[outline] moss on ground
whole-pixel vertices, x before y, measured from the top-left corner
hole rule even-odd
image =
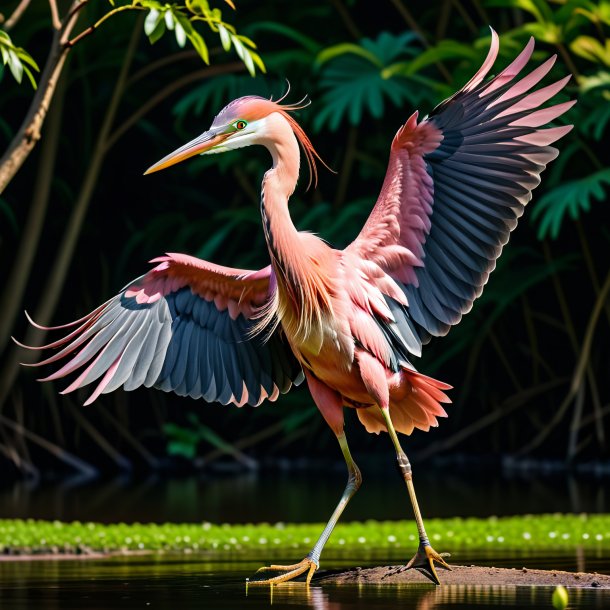
[[[71,553],[147,551],[173,551],[252,554],[256,552],[308,551],[323,528],[323,524],[247,524],[239,525],[202,523],[194,524],[109,524],[29,520],[0,520],[0,552],[6,554]],[[582,547],[593,550],[610,551],[610,514],[587,515],[554,514],[511,517],[432,519],[425,521],[433,546],[445,551],[499,549],[519,551],[564,551],[571,548]],[[405,547],[411,549],[416,542],[415,524],[411,521],[368,521],[338,524],[326,548],[338,551],[392,551]]]

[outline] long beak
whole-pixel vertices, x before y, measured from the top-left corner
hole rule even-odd
[[[230,134],[222,133],[216,133],[213,131],[207,131],[196,138],[169,154],[146,170],[143,175],[146,175],[161,170],[185,160],[193,156],[205,153],[226,140]]]

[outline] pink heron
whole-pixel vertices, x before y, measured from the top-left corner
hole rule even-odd
[[[265,399],[272,401],[305,379],[317,407],[337,438],[348,468],[348,481],[340,501],[310,553],[295,565],[264,567],[280,574],[259,582],[276,584],[306,573],[307,584],[319,565],[320,554],[343,510],[361,484],[361,476],[348,447],[344,429],[344,407],[354,408],[368,433],[389,432],[412,505],[419,536],[419,548],[406,567],[421,569],[438,585],[437,566],[449,569],[444,557],[430,546],[414,489],[411,466],[397,436],[438,425],[450,386],[417,372],[411,361],[433,337],[445,335],[468,312],[481,292],[546,165],[559,154],[551,144],[566,134],[572,126],[541,128],[567,111],[574,101],[539,108],[565,86],[569,77],[533,91],[554,64],[554,56],[518,80],[534,49],[533,38],[511,64],[492,79],[484,80],[498,56],[499,40],[492,29],[490,50],[481,68],[466,85],[419,123],[415,112],[397,132],[391,144],[388,167],[378,200],[358,237],[344,250],[336,250],[315,235],[295,228],[287,204],[299,180],[300,144],[315,181],[317,152],[290,112],[300,108],[251,95],[229,103],[215,118],[210,129],[153,165],[146,173],[156,172],[196,155],[217,153],[257,144],[268,148],[273,164],[263,177],[260,209],[271,265],[257,271],[227,268],[183,254],[168,254],[154,260],[155,266],[101,306],[76,322],[51,329],[74,328],[65,337],[36,349],[61,348],[37,366],[68,360],[44,381],[55,380],[80,370],[63,394],[99,381],[85,405],[121,386],[130,391],[143,385],[224,404],[259,406]]]

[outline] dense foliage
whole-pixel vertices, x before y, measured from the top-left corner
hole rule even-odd
[[[480,300],[454,331],[428,346],[417,368],[455,385],[449,420],[429,435],[415,434],[409,443],[423,457],[443,451],[534,453],[570,459],[604,458],[608,451],[610,335],[608,190],[610,185],[607,141],[610,118],[610,3],[606,0],[438,0],[416,4],[393,0],[380,8],[361,0],[315,0],[299,3],[239,1],[233,13],[230,2],[134,2],[90,3],[81,10],[82,26],[103,22],[71,49],[38,145],[0,198],[0,247],[3,261],[0,396],[0,458],[4,472],[36,473],[40,468],[64,466],[90,473],[101,468],[159,467],[169,453],[205,464],[226,455],[250,468],[257,455],[335,455],[335,445],[304,388],[257,410],[224,408],[145,390],[104,396],[83,412],[72,397],[57,397],[55,388],[35,385],[30,371],[19,371],[16,362],[28,357],[8,343],[11,334],[31,343],[42,342],[41,332],[28,332],[19,311],[27,307],[39,323],[59,323],[80,317],[147,269],[146,261],[166,251],[182,251],[232,266],[257,268],[268,264],[258,210],[259,182],[269,163],[265,152],[250,150],[197,159],[172,171],[142,178],[144,168],[204,130],[224,103],[244,93],[280,96],[291,82],[291,100],[309,94],[313,104],[298,116],[325,160],[338,174],[323,171],[318,189],[299,188],[290,207],[298,227],[315,231],[340,248],[352,240],[365,220],[381,185],[391,137],[416,107],[424,113],[465,83],[481,64],[489,44],[489,24],[501,33],[500,63],[506,66],[532,34],[537,40],[536,61],[559,53],[548,82],[572,73],[566,95],[579,101],[565,119],[576,127],[559,145],[561,156],[550,167]],[[46,2],[33,2],[9,31],[0,29],[0,50],[5,65],[0,93],[0,135],[2,147],[9,146],[33,94],[28,81],[37,82],[50,43],[52,15]],[[389,451],[387,440],[369,437],[349,419],[355,451]]]

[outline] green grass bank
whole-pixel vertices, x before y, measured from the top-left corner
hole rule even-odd
[[[65,554],[97,552],[163,551],[208,552],[215,554],[296,551],[308,552],[323,528],[323,524],[213,524],[209,523],[185,524],[168,523],[162,524],[110,524],[29,520],[0,520],[0,554]],[[428,519],[426,525],[433,545],[440,551],[502,548],[507,550],[558,551],[579,547],[610,553],[610,514],[550,514],[511,517]],[[356,550],[394,551],[401,548],[412,549],[416,541],[416,529],[413,521],[368,521],[338,524],[326,548],[345,552]]]

